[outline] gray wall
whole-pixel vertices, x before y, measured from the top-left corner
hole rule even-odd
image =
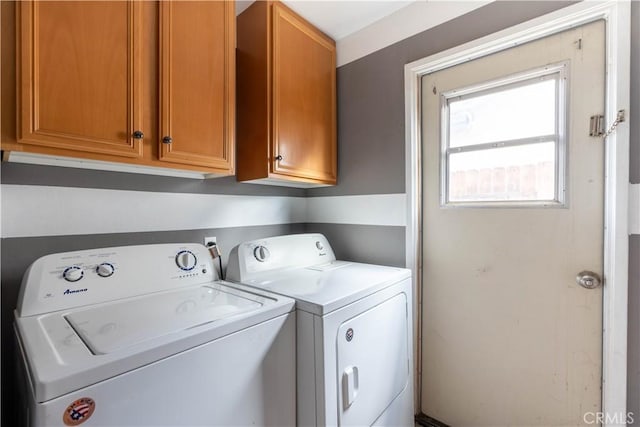
[[[413,61],[481,37],[571,4],[567,2],[540,1],[536,2],[519,1],[515,2],[501,1],[486,6],[373,53],[338,69],[338,124],[339,156],[338,168],[339,184],[334,187],[309,190],[307,194],[314,197],[343,195],[403,193],[405,189],[404,129],[404,65]],[[336,252],[350,260],[396,265],[401,262],[405,249],[404,227],[352,227],[334,224],[312,224],[312,229],[332,237]],[[628,409],[636,414],[636,422],[640,425],[640,236],[631,236],[630,251],[628,387]],[[640,183],[640,65],[640,2],[634,1],[632,5],[632,68],[630,122],[631,128],[630,179],[632,183]],[[365,244],[356,245],[357,241]]]
[[[271,196],[290,196],[305,197],[304,189],[237,183],[234,176],[204,180],[180,178],[152,175],[134,174],[119,172],[104,171],[11,163],[3,162],[0,174],[1,184],[32,185],[102,189],[199,194],[221,194]]]
[[[405,227],[393,226],[378,226],[354,224],[307,223],[305,227],[306,232],[323,233],[331,244],[337,258],[343,260],[400,267],[405,267],[406,263],[404,241],[405,243]]]

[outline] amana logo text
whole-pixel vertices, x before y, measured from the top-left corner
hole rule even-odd
[[[80,293],[85,292],[89,289],[86,288],[82,288],[84,289],[67,289],[62,293],[65,295]]]

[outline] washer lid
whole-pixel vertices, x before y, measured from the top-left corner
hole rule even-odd
[[[265,292],[259,292],[244,285],[215,281],[170,291],[164,291],[72,310],[65,310],[33,316],[21,317],[16,314],[15,325],[19,350],[28,366],[29,377],[36,402],[43,402],[144,366],[290,313],[294,308],[295,300]]]
[[[411,274],[410,270],[399,268],[350,262],[342,261],[333,262],[294,269],[275,271],[244,282],[248,285],[296,299],[296,308],[317,315],[324,315],[400,281],[409,278]]]
[[[75,311],[64,316],[66,320],[93,354],[107,354],[142,342],[185,330],[231,316],[258,309],[264,304],[251,298],[251,294],[243,293],[242,296],[223,290],[218,286],[201,286],[167,293],[154,294],[98,307]]]

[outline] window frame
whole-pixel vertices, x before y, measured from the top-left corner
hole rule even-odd
[[[440,96],[440,193],[440,207],[447,208],[471,207],[476,208],[529,208],[533,207],[552,208],[566,208],[568,204],[568,131],[569,61],[561,62],[476,84],[443,92]],[[536,144],[542,142],[553,142],[555,146],[554,187],[554,198],[550,200],[493,200],[471,201],[449,201],[449,154],[479,151],[498,148],[504,148]],[[557,80],[555,95],[556,114],[555,133],[550,135],[543,135],[503,141],[496,141],[457,147],[449,147],[449,103],[453,100],[468,99],[523,86],[536,82],[550,79]]]

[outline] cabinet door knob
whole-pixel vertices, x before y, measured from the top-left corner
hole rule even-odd
[[[171,144],[172,142],[172,138],[169,136],[165,136],[162,140],[163,143],[166,144]]]
[[[283,160],[283,156],[281,155],[279,155],[275,157],[276,162],[277,161],[281,161]]]
[[[144,135],[142,131],[137,130],[135,131],[134,131],[132,136],[133,136],[134,139],[143,139],[144,137]]]

